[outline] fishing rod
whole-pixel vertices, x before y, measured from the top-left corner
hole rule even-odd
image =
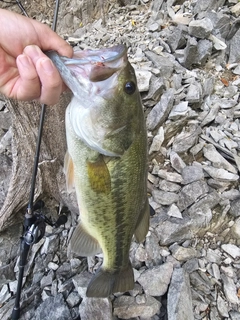
[[[46,105],[42,104],[36,147],[33,169],[32,176],[29,200],[28,206],[25,214],[23,226],[23,231],[22,236],[20,239],[20,250],[19,269],[17,289],[16,294],[14,307],[12,311],[11,320],[18,320],[20,317],[20,301],[21,297],[22,285],[24,273],[24,267],[26,266],[27,262],[28,253],[32,245],[40,241],[43,237],[45,233],[46,223],[54,227],[58,227],[66,223],[67,219],[66,215],[61,215],[58,220],[54,223],[40,212],[44,206],[44,202],[40,200],[34,206],[34,197],[36,178],[37,174],[40,150],[43,128],[45,113],[46,109]],[[52,30],[56,31],[57,20],[59,5],[60,0],[56,0]],[[28,16],[20,1],[16,0],[18,5],[26,16]]]

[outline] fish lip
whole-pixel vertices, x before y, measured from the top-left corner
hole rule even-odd
[[[69,65],[74,64],[82,65],[92,63],[104,63],[113,62],[123,57],[127,53],[127,49],[125,45],[121,44],[108,48],[105,48],[93,50],[85,50],[81,52],[79,52],[77,56],[80,58],[74,57],[70,59],[66,57],[61,57],[61,58],[65,65]]]
[[[69,58],[61,56],[55,51],[50,51],[44,52],[52,61],[57,68],[63,80],[77,98],[81,101],[85,101],[89,94],[81,85],[79,82],[78,76],[70,69],[75,65],[84,68],[88,65],[92,65],[92,67],[104,64],[112,69],[113,73],[122,68],[127,62],[127,48],[124,44],[120,44],[113,47],[93,50],[82,50],[77,53],[78,58]],[[94,71],[90,75],[89,81],[96,82],[101,81],[101,79],[95,77],[96,73]],[[117,65],[119,60],[121,65]],[[109,72],[109,77],[111,74]]]

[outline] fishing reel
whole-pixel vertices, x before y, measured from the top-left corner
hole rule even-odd
[[[23,229],[24,227],[22,240],[27,244],[31,246],[33,244],[37,243],[42,239],[45,234],[46,224],[56,228],[66,223],[67,221],[67,216],[63,214],[59,217],[57,221],[54,223],[43,214],[42,211],[45,205],[43,201],[39,200],[33,207],[33,213],[29,214],[27,210],[27,212],[25,216],[23,227]],[[67,213],[68,210],[61,210],[61,213]]]
[[[43,238],[45,234],[46,224],[56,228],[66,223],[67,221],[67,216],[64,214],[60,215],[57,221],[54,223],[43,214],[42,210],[45,205],[43,201],[39,200],[33,207],[29,206],[25,215],[23,226],[23,231],[20,244],[20,250],[19,271],[18,282],[14,308],[13,309],[11,317],[12,320],[18,320],[20,317],[20,299],[22,287],[22,283],[24,274],[24,268],[27,263],[27,259],[29,250],[32,245],[37,243]],[[65,213],[69,212],[67,208],[64,212]],[[61,211],[63,214],[63,209]]]

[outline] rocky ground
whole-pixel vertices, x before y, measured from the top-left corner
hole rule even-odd
[[[25,272],[22,302],[23,309],[21,320],[89,319],[180,320],[218,320],[223,319],[240,320],[240,199],[239,182],[240,160],[240,105],[239,101],[240,69],[238,63],[240,59],[240,3],[236,0],[193,0],[185,1],[169,0],[137,1],[125,1],[126,6],[111,5],[106,18],[106,26],[101,18],[92,24],[81,26],[74,34],[66,36],[69,42],[82,48],[109,46],[118,43],[125,43],[129,48],[129,59],[136,71],[146,116],[149,141],[149,174],[148,178],[150,202],[156,213],[151,218],[151,226],[145,242],[140,245],[133,242],[130,254],[136,281],[134,290],[128,293],[114,295],[106,299],[90,299],[85,296],[86,288],[92,274],[102,262],[102,255],[89,259],[67,259],[66,251],[67,243],[75,222],[75,214],[68,214],[68,223],[57,229],[47,227],[46,236],[32,248]],[[0,319],[7,320],[13,307],[18,271],[17,252],[21,226],[17,225],[0,236]],[[5,101],[0,100],[0,160],[2,165],[0,191],[2,202],[6,193],[11,169],[11,120]]]

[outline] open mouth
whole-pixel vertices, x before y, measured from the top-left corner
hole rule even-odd
[[[53,62],[57,68],[62,78],[65,83],[71,90],[78,99],[84,99],[83,92],[89,91],[89,83],[94,83],[103,81],[110,78],[113,75],[127,63],[127,48],[123,45],[119,45],[109,48],[105,48],[98,50],[81,50],[75,51],[74,55],[72,59],[65,57],[60,56],[54,51],[49,51],[46,53]]]

